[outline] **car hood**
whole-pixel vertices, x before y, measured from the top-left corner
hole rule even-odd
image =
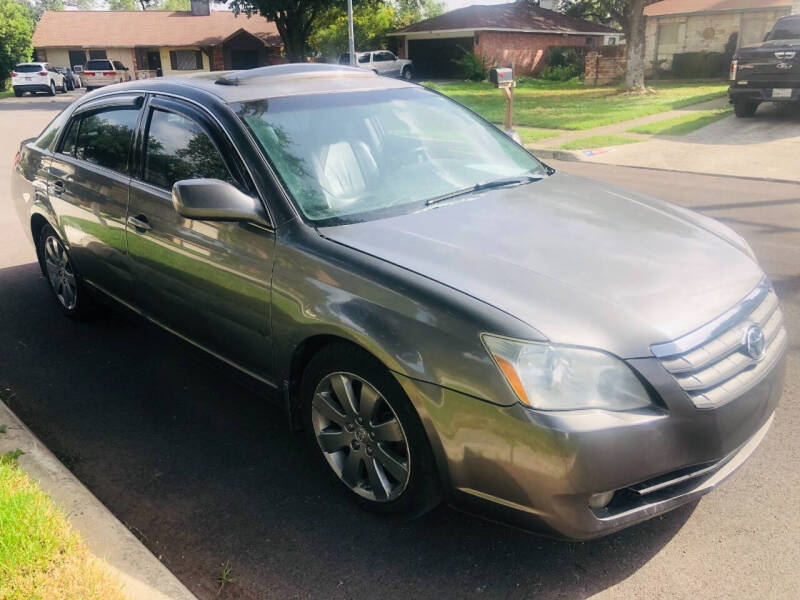
[[[624,358],[650,356],[650,345],[678,338],[717,317],[749,293],[764,276],[759,266],[747,253],[740,238],[721,224],[676,206],[587,179],[558,173],[537,183],[476,194],[410,214],[361,223],[319,229],[324,237],[413,271],[480,300],[522,320],[553,342],[601,348]]]

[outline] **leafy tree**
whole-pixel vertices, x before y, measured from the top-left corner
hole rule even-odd
[[[110,11],[133,11],[138,10],[140,6],[137,0],[107,0],[107,5]]]
[[[393,25],[397,29],[401,29],[415,22],[439,16],[445,12],[445,5],[443,1],[433,0],[396,0],[395,21]]]
[[[4,89],[14,67],[17,63],[29,60],[33,49],[31,43],[34,27],[34,15],[29,7],[16,0],[0,0],[0,89]]]
[[[640,92],[646,91],[644,80],[645,38],[645,26],[644,7],[662,0],[561,0],[560,9],[567,14],[609,25],[618,26],[623,29],[626,40],[626,55],[627,61],[625,81],[625,90]]]
[[[384,46],[386,39],[385,35],[393,26],[396,14],[394,9],[389,5],[378,2],[370,2],[354,6],[354,36],[356,49],[370,49]],[[347,10],[340,7],[330,7],[316,22],[309,38],[309,46],[328,59],[336,57],[348,49],[348,35]]]

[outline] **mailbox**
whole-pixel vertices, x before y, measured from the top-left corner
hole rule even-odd
[[[490,71],[490,81],[497,87],[511,86],[513,79],[513,72],[511,68],[492,68]]]

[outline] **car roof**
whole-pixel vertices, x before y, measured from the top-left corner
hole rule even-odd
[[[41,62],[25,62],[17,63],[16,66],[37,66],[41,65],[48,64],[45,60]]]
[[[213,94],[226,103],[239,102],[288,96],[352,92],[417,87],[405,81],[378,76],[371,71],[342,65],[307,63],[299,63],[264,67],[241,71],[206,72],[133,81],[108,87],[108,91],[136,90],[157,92],[173,90],[177,87],[191,88]]]

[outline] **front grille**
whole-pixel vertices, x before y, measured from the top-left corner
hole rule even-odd
[[[673,342],[652,346],[653,352],[686,392],[697,408],[716,408],[742,395],[762,379],[782,353],[787,343],[787,337],[777,296],[765,280],[745,300],[718,319],[697,331]],[[760,359],[753,359],[747,351],[745,336],[752,325],[758,325],[764,333],[765,347]]]

